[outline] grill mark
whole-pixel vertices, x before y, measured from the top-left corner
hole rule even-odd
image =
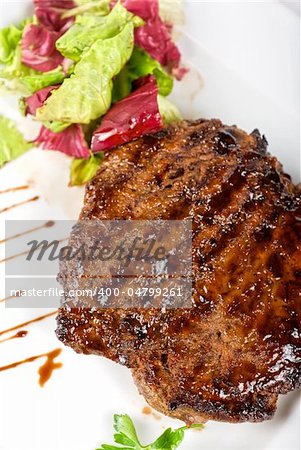
[[[116,197],[116,192],[119,193],[124,190],[127,183],[133,181],[133,175],[141,172],[146,173],[152,162],[154,157],[158,152],[158,148],[155,147],[151,148],[147,147],[147,151],[143,151],[143,147],[146,145],[145,141],[146,137],[145,136],[142,144],[135,141],[131,144],[129,150],[124,154],[123,148],[116,150],[116,155],[108,154],[108,159],[101,167],[99,173],[105,174],[108,169],[108,175],[107,184],[104,183],[100,186],[98,186],[96,177],[93,183],[96,191],[95,194],[99,199],[99,203],[94,205],[95,206],[89,216],[96,216],[101,214],[101,202],[105,202],[104,206],[108,205],[113,203]],[[123,173],[111,171],[110,169],[110,165],[115,162],[113,161],[117,154],[121,162],[125,165]],[[107,211],[104,213],[107,219]]]
[[[214,268],[213,274],[208,277],[206,271],[203,275],[204,281],[205,279],[209,292],[212,288],[214,293],[223,293],[223,301],[226,305],[228,301],[232,299],[233,288],[237,294],[242,293],[247,288],[246,284],[254,284],[259,280],[257,275],[259,268],[262,273],[262,267],[265,263],[258,252],[258,248],[261,244],[252,239],[252,235],[250,232],[247,240],[244,236],[253,228],[252,218],[243,225],[243,231],[239,234],[237,239],[232,241],[228,248],[219,253],[219,258],[211,259],[210,263]],[[258,212],[253,220],[257,219],[261,223],[260,211]],[[242,262],[242,255],[248,260]],[[235,267],[233,270],[233,261],[237,261]],[[266,284],[263,284],[262,289],[266,289]],[[221,273],[229,275],[227,276],[221,276]],[[256,257],[254,261],[254,254]],[[228,299],[228,292],[230,296]],[[268,282],[268,277],[266,276]]]
[[[273,277],[268,277],[267,272],[265,275],[265,281],[258,279],[258,272],[262,273],[262,267],[266,265],[269,253],[261,253],[261,258],[254,258],[254,255],[258,255],[259,248],[269,244],[258,241],[253,233],[250,238],[250,250],[248,254],[249,263],[244,265],[243,268],[240,263],[236,265],[235,270],[228,270],[231,264],[231,259],[230,262],[224,261],[224,270],[231,273],[231,277],[234,283],[231,283],[231,290],[235,284],[236,288],[237,296],[241,296],[246,295],[246,291],[249,291],[250,298],[254,296],[256,298],[251,305],[260,302],[264,305],[269,304],[266,298],[262,297],[261,293],[270,291],[267,288]],[[230,295],[225,295],[224,299],[225,307],[230,306],[232,302],[232,296],[230,290]],[[276,222],[274,211],[264,220],[270,223]],[[241,274],[248,272],[248,277],[242,277],[243,282],[240,287],[237,281],[241,276]],[[239,261],[239,255],[232,254],[231,258]],[[251,318],[251,313],[255,311],[251,308],[249,308]],[[241,309],[243,303],[240,298]],[[250,291],[250,286],[255,287]]]
[[[241,167],[238,167],[233,174],[225,184],[221,186],[221,192],[211,199],[209,203],[209,208],[213,209],[215,213],[216,213],[226,208],[226,207],[231,201],[234,195],[236,195],[238,190],[246,183],[246,178],[242,175],[242,171]]]
[[[189,214],[189,210],[191,202],[187,191],[185,194],[185,181],[182,180],[188,178],[180,177],[173,182],[164,198],[164,185],[162,181],[162,189],[157,189],[153,191],[146,191],[144,195],[140,195],[133,211],[133,217],[140,218],[145,216],[145,211],[141,215],[137,212],[142,205],[143,211],[147,210],[147,218],[150,212],[150,203],[158,201],[158,205],[154,205],[154,211],[159,208],[159,202],[161,211],[167,208],[172,208],[172,212],[170,209],[168,211],[167,217],[175,217],[171,214],[176,214],[177,218],[184,217]],[[216,161],[214,159],[210,165],[206,170],[205,174],[202,178],[202,185],[209,181],[215,175],[213,169],[216,165]],[[162,170],[168,175],[168,170],[173,167],[173,164],[178,164],[179,159],[176,154],[169,153],[168,151],[167,156],[174,156],[172,161],[168,160],[169,167],[164,166],[166,170]],[[198,170],[202,165],[202,161],[199,161],[193,170]],[[156,171],[156,164],[158,163],[156,160],[151,162],[154,167],[154,174]],[[177,207],[185,208],[182,211],[177,213]],[[149,173],[149,178],[153,177],[153,173]],[[175,204],[174,200],[176,197],[178,201]],[[139,178],[139,172],[135,177]],[[192,187],[188,191],[193,192]],[[183,192],[185,195],[185,199],[183,199]],[[194,155],[190,156],[193,160]],[[186,161],[182,162],[186,165]],[[140,179],[138,183],[142,183]],[[198,189],[202,186],[198,185]],[[145,184],[148,181],[144,180]],[[144,174],[145,169],[143,169]],[[160,159],[159,154],[158,157]]]
[[[228,246],[227,251],[228,251],[234,247],[239,247],[239,251],[243,253],[243,248],[246,248],[246,246],[251,247],[253,253],[258,252],[259,243],[255,244],[253,229],[261,226],[263,222],[266,222],[267,218],[266,214],[275,209],[271,206],[268,210],[268,205],[265,205],[265,209],[259,208],[256,202],[247,202],[245,206],[249,205],[252,206],[251,212],[255,212],[250,217],[242,223],[240,227],[238,225],[236,237],[231,240]],[[216,259],[217,254],[221,260],[222,255],[225,250],[223,247],[221,252],[213,254]],[[240,246],[238,241],[242,241],[242,246]]]
[[[258,201],[253,199],[249,199],[242,204],[240,209],[235,212],[232,216],[232,219],[225,230],[220,229],[215,235],[220,236],[220,238],[215,246],[205,255],[204,259],[204,263],[208,262],[219,257],[224,250],[228,244],[231,245],[230,243],[241,235],[245,227],[243,226],[248,224],[248,220],[245,220],[246,216],[246,212],[253,213],[259,206]],[[254,216],[255,215],[251,216],[251,222]],[[261,210],[261,212],[265,210]]]
[[[219,216],[219,223],[211,226],[207,226],[200,235],[199,251],[206,252],[206,247],[209,246],[208,251],[209,252],[211,248],[210,243],[204,241],[213,236],[223,236],[225,227],[227,227],[229,234],[233,228],[235,223],[239,218],[244,219],[247,211],[247,206],[250,202],[250,189],[247,183],[249,180],[245,177],[245,185],[239,184],[240,191],[235,191],[237,198],[234,198],[234,194],[229,200]],[[233,212],[231,212],[231,208],[235,208]],[[212,244],[216,247],[218,245]],[[206,242],[203,245],[202,242]],[[215,239],[217,244],[218,241]],[[206,212],[204,216],[206,217]]]
[[[258,202],[256,197],[254,197],[237,205],[237,209],[231,216],[231,221],[226,224],[227,229],[224,231],[224,223],[222,222],[219,227],[215,226],[216,229],[215,236],[220,236],[220,239],[214,238],[214,228],[209,227],[206,235],[212,238],[205,243],[204,244],[200,243],[198,254],[201,254],[199,262],[202,264],[207,263],[212,259],[220,255],[229,242],[237,237],[241,231],[240,225],[245,215],[252,213],[257,206],[258,208]],[[267,190],[264,195],[261,188],[266,185],[266,181],[264,177],[257,177],[259,190],[263,199],[270,194]],[[247,183],[248,179],[246,177],[245,181],[245,185],[241,185],[240,180],[238,182],[238,186],[241,187],[246,188],[248,193],[250,189]],[[229,208],[224,208],[222,215],[223,218],[229,218]],[[238,195],[239,200],[243,200],[244,198],[241,191]],[[202,237],[202,241],[205,241],[206,236],[203,233]],[[231,199],[229,199],[226,206],[231,205]],[[237,192],[233,192],[231,198],[233,198]],[[215,206],[214,211],[219,210],[219,208]],[[240,219],[238,222],[234,223],[234,220]],[[251,186],[256,181],[253,179]],[[234,172],[234,178],[237,179],[235,175],[237,174]],[[262,209],[265,210],[265,205]]]

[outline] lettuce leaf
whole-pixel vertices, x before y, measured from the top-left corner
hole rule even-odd
[[[181,115],[177,107],[170,101],[164,97],[160,95],[158,97],[158,101],[159,109],[163,122],[164,126],[171,123],[182,119]]]
[[[63,13],[62,18],[70,18],[74,16],[78,16],[88,11],[94,15],[101,15],[99,16],[107,15],[110,11],[110,0],[76,0],[76,7],[69,9]]]
[[[151,75],[139,80],[140,86],[126,98],[114,104],[110,110],[103,118],[100,125],[93,134],[92,143],[92,151],[95,152],[106,150],[132,140],[148,133],[159,131],[163,125],[161,116],[159,111],[157,98],[158,96],[158,89],[156,79]]]
[[[160,95],[166,96],[171,93],[173,86],[173,79],[163,68],[158,61],[152,58],[149,54],[135,45],[131,58],[123,70],[117,76],[114,81],[113,98],[113,102],[118,101],[128,95],[132,89],[132,82],[141,77],[148,75],[154,75],[157,81],[158,89]]]
[[[54,133],[59,133],[61,132],[70,126],[70,124],[56,121],[48,122],[50,121],[44,121],[41,123],[45,126],[44,127],[50,130]]]
[[[38,91],[32,95],[28,97],[24,98],[25,112],[24,110],[25,115],[29,114],[35,116],[36,112],[37,109],[43,105],[45,101],[51,94],[51,92],[59,87],[58,85],[53,85],[55,86],[49,86],[42,89]]]
[[[69,186],[73,186],[86,184],[89,180],[93,178],[97,171],[103,159],[103,153],[99,153],[95,155],[91,155],[89,159],[74,159],[71,164],[70,171],[70,179]]]
[[[23,74],[23,75],[20,79],[20,83],[26,88],[28,92],[33,93],[45,87],[62,83],[65,77],[65,76],[62,70],[56,70],[43,73],[35,72],[37,71],[30,70],[28,75]]]
[[[31,22],[32,18],[22,22],[17,26],[12,26],[5,28],[0,31],[0,83],[3,88],[9,91],[18,91],[25,92],[24,86],[19,82],[23,74],[23,69],[26,71],[30,70],[21,64],[21,53],[20,44],[24,28],[26,24]]]
[[[11,62],[14,56],[17,47],[22,37],[24,26],[25,26],[23,21],[17,26],[12,25],[1,30],[0,31],[0,62],[4,64]]]
[[[116,5],[108,15],[102,17],[89,13],[78,16],[74,25],[56,42],[56,46],[60,53],[66,57],[76,61],[80,59],[84,49],[90,47],[93,43],[99,39],[107,39],[117,35],[124,27],[128,22],[132,21],[136,27],[143,24],[142,20],[126,10],[119,2]]]
[[[21,99],[19,104],[21,111],[24,116],[29,114],[35,116],[37,109],[41,107],[49,96],[50,96],[53,90],[58,89],[60,85],[49,86],[44,88],[40,90],[28,97]],[[43,121],[43,126],[55,133],[59,133],[71,125],[68,123],[64,123],[56,121],[51,122]]]
[[[30,149],[33,146],[27,142],[22,135],[18,129],[14,122],[7,118],[0,116],[0,167],[4,164],[16,158]]]
[[[0,83],[2,87],[11,92],[19,92],[26,95],[37,91],[47,86],[57,84],[62,82],[65,76],[62,70],[58,70],[46,72],[45,73],[39,72],[23,64],[21,58],[21,44],[22,34],[25,26],[32,22],[31,18],[22,22],[16,27],[9,27],[0,31],[0,61],[3,63],[0,67]]]
[[[110,107],[112,98],[112,78],[117,75],[129,59],[132,53],[133,47],[133,23],[128,23],[120,33],[114,37],[109,39],[96,41],[90,48],[84,52],[81,60],[76,65],[74,71],[70,78],[65,79],[61,87],[52,93],[43,106],[37,110],[37,119],[43,121],[57,121],[69,123],[79,123],[86,124],[106,113]]]

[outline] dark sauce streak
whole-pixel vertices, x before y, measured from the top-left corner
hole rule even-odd
[[[0,339],[0,344],[14,339],[23,338],[27,336],[28,332],[29,331],[23,330],[18,331],[16,334],[15,334],[5,339],[1,340]]]
[[[55,222],[51,220],[50,220],[41,225],[36,227],[25,231],[21,233],[16,234],[12,236],[10,236],[2,240],[0,240],[0,244],[1,244],[8,241],[9,240],[15,239],[24,235],[29,234],[38,230],[45,228],[49,228],[53,226],[54,226]]]
[[[57,310],[35,318],[26,322],[19,324],[8,329],[0,331],[0,336],[7,333],[14,331],[27,326],[33,323],[35,323],[43,320],[49,317],[53,316],[57,314]]]
[[[18,191],[27,189],[30,187],[27,185],[21,185],[23,186],[19,186],[10,188],[0,191],[0,194],[2,194]]]
[[[1,260],[0,259],[0,263],[4,263],[5,262],[21,256],[28,255],[29,253],[29,251],[25,251],[7,257]],[[66,241],[67,241],[70,239],[67,237],[62,239],[55,241],[59,243]],[[33,253],[38,250],[39,250],[39,247],[35,248],[37,249],[34,249]]]
[[[39,375],[39,384],[42,388],[45,383],[49,380],[54,370],[62,367],[62,363],[60,362],[57,363],[53,361],[59,356],[61,352],[61,348],[59,348],[43,354],[33,356],[20,361],[15,362],[5,366],[0,367],[0,372],[12,369],[24,364],[36,361],[37,360],[46,357],[45,363],[40,367],[38,371]]]
[[[39,198],[39,196],[35,196],[33,197],[18,203],[12,205],[4,208],[2,209],[0,209],[0,214],[8,211],[19,206],[21,206],[31,202],[37,201]]]

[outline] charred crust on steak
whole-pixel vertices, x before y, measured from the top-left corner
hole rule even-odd
[[[150,405],[163,413],[190,423],[212,419],[233,422],[266,420],[274,416],[278,395],[300,387],[301,371],[301,191],[292,184],[290,177],[283,172],[281,164],[267,152],[267,141],[256,129],[249,135],[236,127],[225,126],[218,120],[181,121],[155,134],[142,137],[109,152],[94,179],[87,185],[84,206],[80,216],[82,220],[103,219],[193,219],[193,255],[194,291],[192,308],[162,311],[158,309],[100,309],[94,310],[60,308],[57,320],[57,336],[65,344],[81,353],[101,355],[130,367],[137,386]],[[75,275],[72,267],[66,265],[61,268],[59,279],[64,288],[68,290],[68,276]]]

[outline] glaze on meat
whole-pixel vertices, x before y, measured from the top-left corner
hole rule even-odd
[[[278,394],[284,394],[300,386],[301,363],[301,206],[300,195],[276,158],[267,153],[267,142],[256,130],[249,135],[235,127],[225,126],[218,120],[200,120],[192,122],[183,121],[156,134],[143,137],[109,152],[94,179],[88,184],[81,219],[193,219],[193,261],[194,287],[193,308],[162,311],[158,309],[102,309],[94,310],[61,308],[59,312],[57,334],[61,341],[78,352],[105,356],[130,368],[138,388],[151,406],[165,414],[193,424],[209,419],[233,422],[260,421],[271,418],[275,412]],[[62,285],[68,289],[68,267],[64,266],[59,274]]]

